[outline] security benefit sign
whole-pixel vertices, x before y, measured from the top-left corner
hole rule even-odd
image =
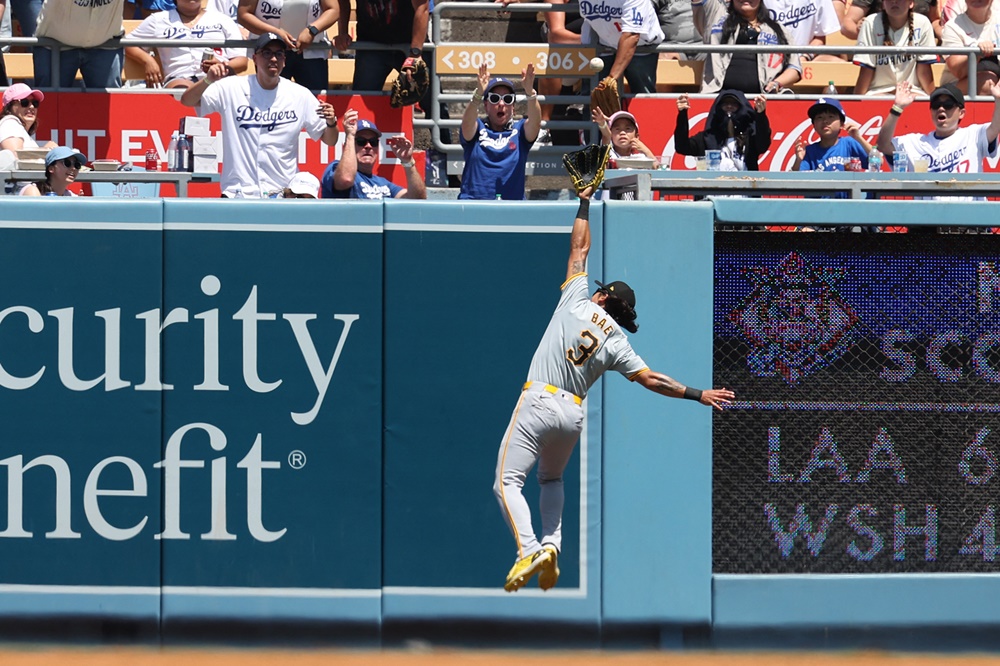
[[[714,384],[735,388],[739,401],[713,421],[713,570],[718,573],[1000,572],[1000,543],[997,536],[1000,484],[1000,242],[994,235],[826,233],[721,233],[716,233]]]
[[[0,268],[0,448],[0,579],[1,583],[256,588],[375,588],[379,584],[380,514],[381,236],[377,233],[298,232],[199,230],[196,224],[165,232],[157,225],[151,230],[3,229]]]

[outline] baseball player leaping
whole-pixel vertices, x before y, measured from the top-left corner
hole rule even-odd
[[[504,587],[509,593],[520,589],[537,573],[540,588],[547,591],[557,583],[564,495],[562,476],[582,428],[584,417],[582,402],[590,386],[609,368],[651,390],[668,397],[691,399],[719,409],[735,397],[733,391],[726,389],[699,390],[688,388],[668,376],[650,370],[632,348],[621,328],[636,333],[635,292],[624,282],[597,283],[597,292],[588,297],[586,262],[590,247],[589,208],[592,187],[580,192],[580,203],[572,231],[567,274],[559,301],[532,360],[526,381],[499,450],[494,490],[517,545],[517,559],[506,578]],[[527,475],[537,461],[543,538],[539,542],[531,524],[530,510],[521,492]]]

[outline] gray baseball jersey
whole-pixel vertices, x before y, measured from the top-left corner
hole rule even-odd
[[[563,284],[561,297],[531,362],[527,379],[552,385],[584,398],[589,389],[606,370],[612,369],[631,379],[648,368],[631,347],[627,337],[608,313],[590,300],[586,273],[578,273]]]

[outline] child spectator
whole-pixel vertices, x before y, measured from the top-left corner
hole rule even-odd
[[[595,107],[592,112],[592,119],[599,126],[602,136],[601,144],[611,144],[612,152],[609,161],[609,168],[616,168],[610,164],[618,157],[641,156],[653,159],[656,167],[660,163],[655,155],[639,138],[639,128],[634,115],[625,111],[618,111],[607,118],[599,107]]]
[[[929,94],[934,90],[933,73],[930,65],[936,61],[936,55],[928,55],[856,53],[853,62],[861,68],[854,89],[854,94],[892,94],[898,82],[905,81]],[[899,46],[934,47],[935,43],[931,21],[925,16],[915,12],[913,0],[882,0],[882,10],[863,22],[858,39],[858,46]]]
[[[808,113],[815,131],[819,138],[818,142],[807,145],[800,139],[796,147],[796,155],[791,168],[792,171],[808,170],[815,171],[849,171],[848,164],[854,159],[858,159],[863,170],[868,169],[868,157],[872,147],[861,135],[859,124],[852,122],[848,123],[842,106],[838,100],[830,98],[819,98],[810,108]],[[839,136],[842,130],[846,130],[849,136],[843,137]]]

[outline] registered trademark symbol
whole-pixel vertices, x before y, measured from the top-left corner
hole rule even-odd
[[[294,450],[288,454],[288,464],[294,469],[300,469],[304,467],[307,461],[305,453],[299,450]]]

